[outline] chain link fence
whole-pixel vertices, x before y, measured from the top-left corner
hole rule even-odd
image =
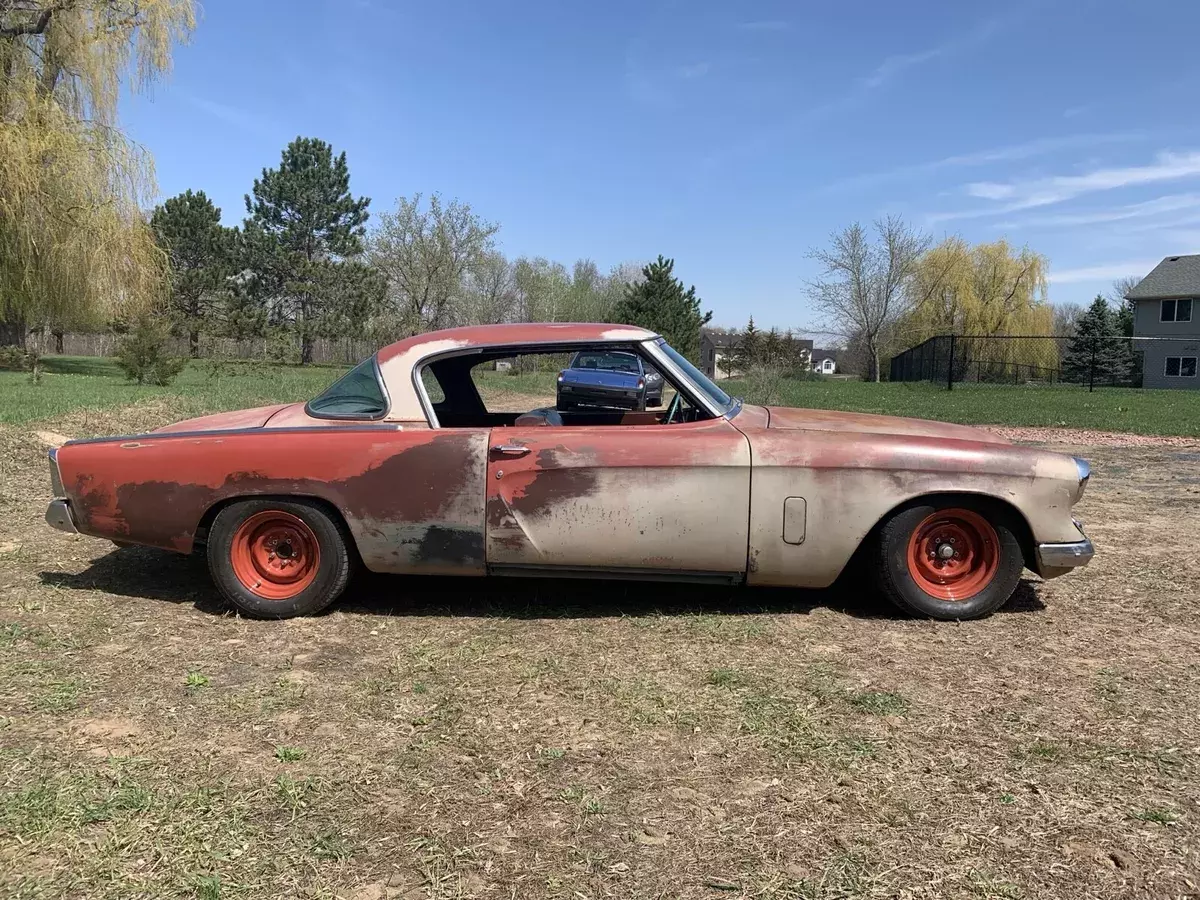
[[[933,337],[891,359],[890,381],[941,383],[951,390],[956,383],[980,383],[1026,385],[1074,384],[1093,390],[1100,387],[1171,388],[1200,389],[1197,359],[1200,355],[1200,336],[1181,338],[1129,338],[1017,336],[965,336],[946,335]]]

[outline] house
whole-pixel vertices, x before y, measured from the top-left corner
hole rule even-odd
[[[731,357],[736,348],[739,336],[736,332],[730,332],[701,329],[700,368],[709,378],[727,377],[732,367],[724,361]]]
[[[816,349],[811,352],[812,368],[815,373],[826,375],[831,375],[837,373],[837,351],[833,350],[828,350]]]
[[[1135,287],[1126,294],[1126,299],[1134,304],[1134,341],[1136,349],[1143,354],[1143,387],[1200,389],[1200,373],[1197,368],[1200,355],[1200,254],[1166,257]],[[1160,340],[1137,340],[1156,337]]]

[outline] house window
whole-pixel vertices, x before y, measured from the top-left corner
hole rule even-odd
[[[1192,310],[1193,300],[1189,298],[1174,300],[1161,300],[1160,322],[1190,322],[1192,318]]]
[[[1168,377],[1197,377],[1197,357],[1167,357],[1165,364],[1165,375]]]

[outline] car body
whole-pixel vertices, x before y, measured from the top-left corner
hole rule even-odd
[[[635,353],[601,348],[577,352],[566,369],[560,372],[557,378],[557,409],[564,410],[581,407],[640,410],[661,405],[664,383],[661,375]]]
[[[282,404],[191,419],[143,435],[71,441],[49,454],[54,497],[46,517],[58,529],[185,553],[205,544],[213,574],[226,597],[248,614],[279,617],[315,612],[336,598],[356,561],[378,573],[666,578],[809,588],[829,587],[857,556],[901,607],[940,619],[983,616],[1008,599],[1024,566],[1050,578],[1089,561],[1093,547],[1071,515],[1090,475],[1082,460],[1008,442],[981,429],[922,420],[829,411],[755,406],[731,398],[651,331],[623,325],[511,324],[428,333],[386,346],[309,403]],[[471,377],[475,368],[526,353],[564,354],[584,351],[629,352],[661,374],[675,392],[664,411],[532,409],[521,413],[491,411]]]

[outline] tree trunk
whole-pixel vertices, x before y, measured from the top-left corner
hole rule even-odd
[[[301,350],[300,365],[308,365],[312,363],[313,349],[313,339],[308,333],[303,333],[301,341]]]
[[[52,330],[51,332],[55,340],[55,353],[58,355],[64,355],[64,332],[61,330]]]
[[[199,349],[199,331],[194,328],[189,331],[189,350],[191,358],[199,358],[200,354]]]
[[[9,313],[9,317],[0,318],[0,346],[17,346],[24,350],[26,345],[26,327],[23,317],[15,313]]]

